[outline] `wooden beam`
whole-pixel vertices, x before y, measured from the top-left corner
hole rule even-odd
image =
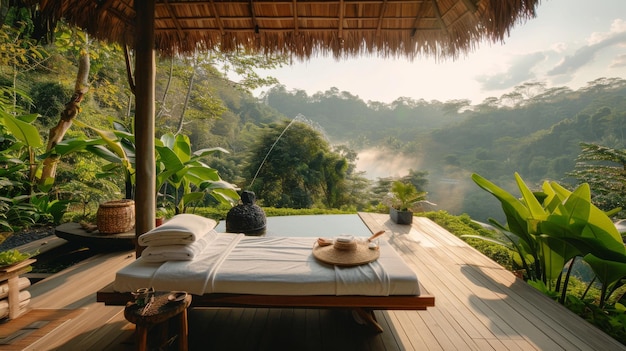
[[[468,0],[464,0],[461,2],[463,2],[468,10],[473,14],[475,14],[478,10],[476,6],[472,1]]]
[[[423,18],[422,14],[422,10],[424,3],[420,3],[417,10],[413,23],[413,28],[411,33],[411,37],[414,37],[419,28],[419,23]]]
[[[225,33],[224,27],[221,19],[220,16],[217,11],[215,4],[213,0],[211,0],[210,3],[211,9],[214,14],[216,22],[217,22],[220,32],[220,34],[224,35]]]
[[[343,30],[344,10],[344,4],[343,0],[341,0],[339,4],[340,9],[339,10],[339,14],[338,35],[339,39],[343,40]]]
[[[292,2],[293,12],[294,29],[294,33],[297,34],[298,34],[299,30],[298,17],[297,0],[293,0]]]
[[[185,38],[185,35],[183,30],[177,17],[175,14],[173,9],[169,2],[170,1],[165,0],[164,2],[166,6],[167,10],[171,17],[172,21],[173,21],[178,33],[178,38],[181,43],[181,45]]]
[[[254,32],[258,39],[259,35],[260,29],[259,30],[258,22],[256,18],[256,15],[253,0],[249,0],[249,8],[251,15],[251,19],[253,24]]]
[[[384,14],[387,7],[387,1],[385,0],[381,5],[381,10],[380,10],[378,22],[376,34],[378,36],[380,36],[382,25],[384,18]]]
[[[441,12],[439,8],[436,0],[430,0],[432,1],[432,5],[434,9],[435,13],[439,23],[440,23],[441,30],[443,30],[446,34],[447,35],[449,34],[448,31],[447,27],[444,21],[443,20]]]
[[[136,208],[136,234],[135,241],[142,234],[154,228],[155,224],[156,199],[155,192],[156,185],[155,164],[155,77],[156,71],[154,46],[155,42],[154,24],[155,0],[134,1],[137,18],[135,49],[136,54],[135,61],[136,106],[135,125],[136,159],[136,192],[135,196]],[[135,252],[138,258],[141,254],[143,247],[136,244]]]

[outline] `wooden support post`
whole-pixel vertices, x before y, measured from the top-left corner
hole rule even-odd
[[[135,65],[136,72],[135,76],[136,90],[135,98],[136,102],[135,130],[136,144],[136,191],[135,195],[136,209],[136,238],[155,227],[156,196],[155,153],[155,76],[156,72],[155,57],[154,22],[155,0],[134,1],[137,18],[135,45],[136,60]],[[136,255],[138,258],[143,250],[142,246],[136,244]]]

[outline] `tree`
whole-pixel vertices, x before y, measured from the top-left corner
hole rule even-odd
[[[88,90],[88,83],[89,69],[90,65],[88,52],[85,49],[80,55],[78,71],[75,84],[74,92],[70,100],[65,106],[64,110],[61,113],[60,118],[56,126],[50,129],[46,152],[48,153],[46,158],[43,162],[43,168],[40,180],[40,184],[51,184],[54,180],[59,157],[55,154],[50,152],[62,141],[66,133],[81,110],[80,104]]]
[[[568,175],[577,178],[580,183],[588,183],[591,189],[594,204],[605,211],[611,210],[618,207],[624,208],[626,204],[626,149],[617,149],[591,143],[581,143],[581,152],[577,159],[575,170]]]
[[[256,145],[252,149],[246,171],[252,180],[250,186],[264,206],[300,208],[309,208],[315,205],[327,207],[338,207],[347,191],[343,183],[347,177],[348,162],[345,158],[331,151],[328,142],[322,137],[321,133],[304,123],[291,121],[272,125],[266,129]]]

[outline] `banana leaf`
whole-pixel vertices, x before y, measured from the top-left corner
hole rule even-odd
[[[43,143],[38,131],[34,126],[30,124],[37,116],[37,114],[26,115],[18,117],[15,117],[3,111],[0,111],[0,119],[11,134],[26,146],[34,148],[42,147]]]
[[[626,277],[626,258],[620,262],[602,259],[592,254],[588,254],[583,257],[583,260],[588,263],[598,278],[602,283],[602,291],[600,308],[604,303],[605,299],[608,298],[607,291],[611,291],[614,286],[619,283],[622,278]]]
[[[534,250],[536,247],[536,243],[529,230],[528,220],[531,216],[530,212],[525,203],[516,198],[512,195],[486,179],[476,174],[472,174],[472,178],[477,185],[493,195],[501,202],[501,205],[507,220],[507,231],[519,236],[522,240],[526,242],[528,246]]]

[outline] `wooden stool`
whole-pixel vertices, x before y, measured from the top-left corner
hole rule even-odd
[[[172,317],[179,316],[178,321],[178,342],[179,350],[184,351],[188,351],[188,333],[187,310],[191,303],[191,295],[187,294],[184,299],[177,301],[171,301],[167,298],[172,293],[157,292],[151,304],[145,308],[136,304],[135,302],[129,302],[124,309],[124,316],[130,322],[136,325],[137,345],[137,350],[142,351],[148,350],[148,331],[153,327],[159,325],[163,328],[158,346],[160,348],[169,339],[168,325]]]

